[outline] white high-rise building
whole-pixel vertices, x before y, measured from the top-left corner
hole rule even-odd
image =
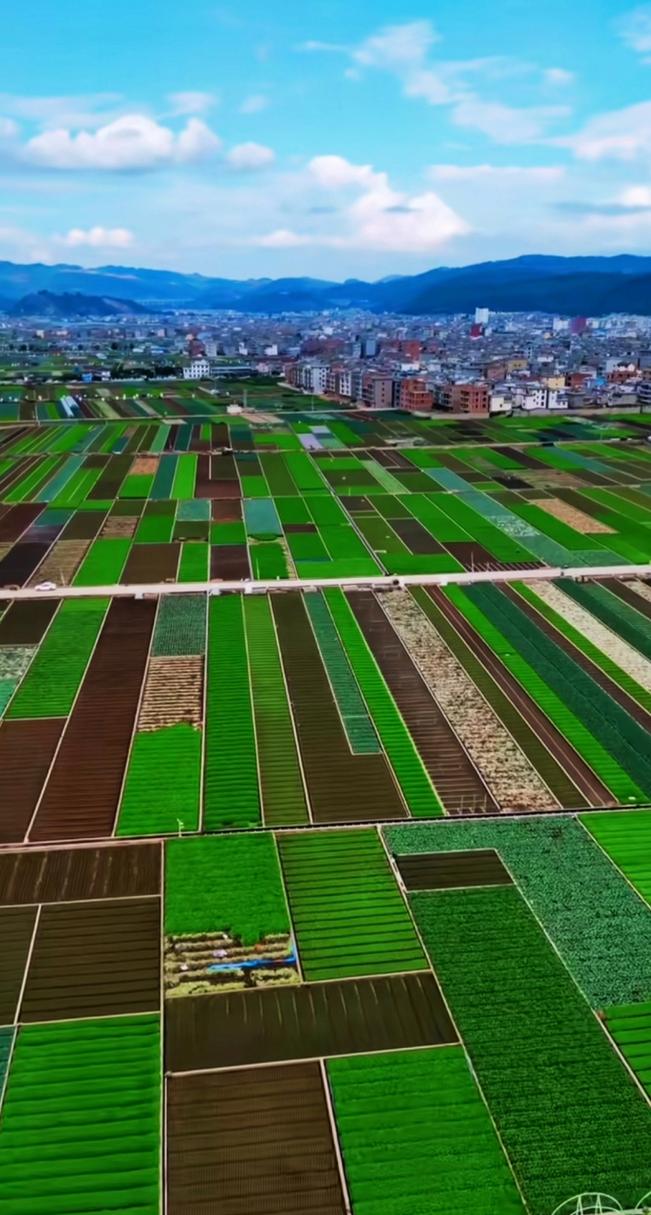
[[[475,310],[475,324],[484,326],[488,325],[490,317],[490,309],[483,307],[477,307]]]

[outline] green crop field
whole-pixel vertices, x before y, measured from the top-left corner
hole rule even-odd
[[[0,392],[0,1170],[0,1215],[469,1215],[579,1215],[592,1193],[588,1211],[634,1210],[651,1191],[651,548],[651,453],[642,416],[455,419],[345,410],[254,380],[222,383],[219,396],[195,384],[72,386],[73,416],[62,418],[64,386]],[[247,392],[246,411],[226,413]]]

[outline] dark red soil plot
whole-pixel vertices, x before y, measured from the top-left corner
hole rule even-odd
[[[59,599],[45,599],[31,601],[16,601],[11,604],[0,621],[0,645],[24,646],[39,645],[59,605]]]
[[[179,545],[174,543],[162,543],[158,544],[136,544],[132,545],[126,565],[120,580],[124,584],[134,583],[161,582],[175,579],[179,557]]]
[[[374,507],[367,497],[360,495],[348,495],[345,500],[345,507],[350,514],[363,513],[374,513]]]
[[[443,547],[416,519],[397,518],[389,520],[391,526],[414,555],[439,553],[444,551]]]
[[[17,541],[23,533],[27,529],[43,510],[42,504],[21,504],[10,507],[0,520],[0,542],[9,543]]]
[[[247,548],[246,544],[238,545],[212,545],[210,551],[210,579],[239,580],[250,578],[250,571]]]
[[[504,445],[495,448],[496,452],[501,455],[518,463],[521,468],[535,469],[539,470],[545,468],[548,472],[548,466],[521,448]]]
[[[404,975],[306,984],[233,993],[168,999],[165,1006],[166,1044],[166,1066],[169,1071],[198,1070],[395,1049],[456,1042],[456,1035],[434,976],[429,971]]]
[[[409,470],[413,468],[413,464],[399,451],[392,449],[380,449],[374,451],[373,458],[383,467],[389,469],[396,469]]]
[[[37,907],[0,908],[0,937],[2,957],[0,968],[0,1025],[8,1025],[14,1022],[32,937],[33,929],[37,911]]]
[[[503,568],[502,563],[496,558],[483,546],[477,542],[471,541],[459,541],[455,542],[448,542],[445,546],[449,553],[463,565],[465,569],[484,569],[498,570]]]
[[[6,556],[0,560],[0,587],[22,587],[31,576],[43,560],[50,546],[48,542],[44,543],[26,541],[15,544]]]
[[[39,808],[30,839],[43,841],[107,837],[112,831],[147,659],[156,606],[156,600],[117,599],[112,602],[67,727]]]
[[[45,719],[41,720],[7,720],[0,725],[0,843],[20,843],[25,838],[64,725],[64,719]]]
[[[213,499],[211,505],[211,513],[213,521],[220,522],[234,522],[242,520],[242,508],[240,499],[233,499],[221,498],[219,499]]]
[[[50,904],[42,908],[20,1012],[20,1021],[27,1022],[153,1011],[160,1006],[160,903],[158,898]]]
[[[156,843],[88,848],[60,849],[45,851],[28,851],[0,854],[0,905],[57,902],[157,895],[161,888],[161,846]]]
[[[272,598],[272,609],[276,622],[291,704],[294,716],[313,815],[315,822],[369,821],[406,817],[407,812],[383,755],[352,755],[301,595],[293,592]]]
[[[167,1089],[168,1167],[168,1215],[205,1215],[210,1211],[236,1215],[344,1215],[345,1209],[320,1065],[316,1062],[169,1078]]]
[[[129,454],[116,456],[110,457],[104,471],[94,485],[88,496],[91,500],[110,500],[117,496],[121,485],[128,473],[133,459]]]
[[[66,540],[76,540],[93,539],[97,536],[105,521],[106,516],[104,511],[78,510],[67,524],[63,536]]]
[[[466,887],[512,884],[512,880],[495,849],[469,851],[405,855],[395,857],[398,870],[407,890],[431,890]]]
[[[448,813],[475,812],[498,812],[498,808],[432,695],[374,595],[366,592],[348,593],[348,600],[410,732],[424,764]]]
[[[430,587],[426,590],[436,605],[487,670],[503,693],[510,699],[527,724],[544,744],[557,764],[555,772],[543,776],[564,808],[579,808],[586,805],[602,806],[612,804],[612,795],[586,763],[502,663],[489,646],[439,588]]]

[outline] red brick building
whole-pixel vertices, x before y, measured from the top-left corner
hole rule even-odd
[[[441,387],[438,392],[438,403],[440,407],[458,413],[466,412],[474,414],[485,413],[489,412],[489,391],[487,383],[451,383]]]

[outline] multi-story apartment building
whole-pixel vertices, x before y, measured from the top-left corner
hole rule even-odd
[[[370,407],[378,409],[388,409],[392,407],[393,401],[393,376],[377,372],[364,372],[362,376],[362,394],[361,398],[364,404]]]
[[[412,377],[407,377],[394,382],[394,407],[411,412],[431,412],[434,404],[434,394],[423,379]]]
[[[440,408],[447,409],[453,412],[463,412],[476,414],[489,412],[489,386],[483,382],[472,382],[470,383],[450,383],[439,386],[437,393],[437,403]]]

